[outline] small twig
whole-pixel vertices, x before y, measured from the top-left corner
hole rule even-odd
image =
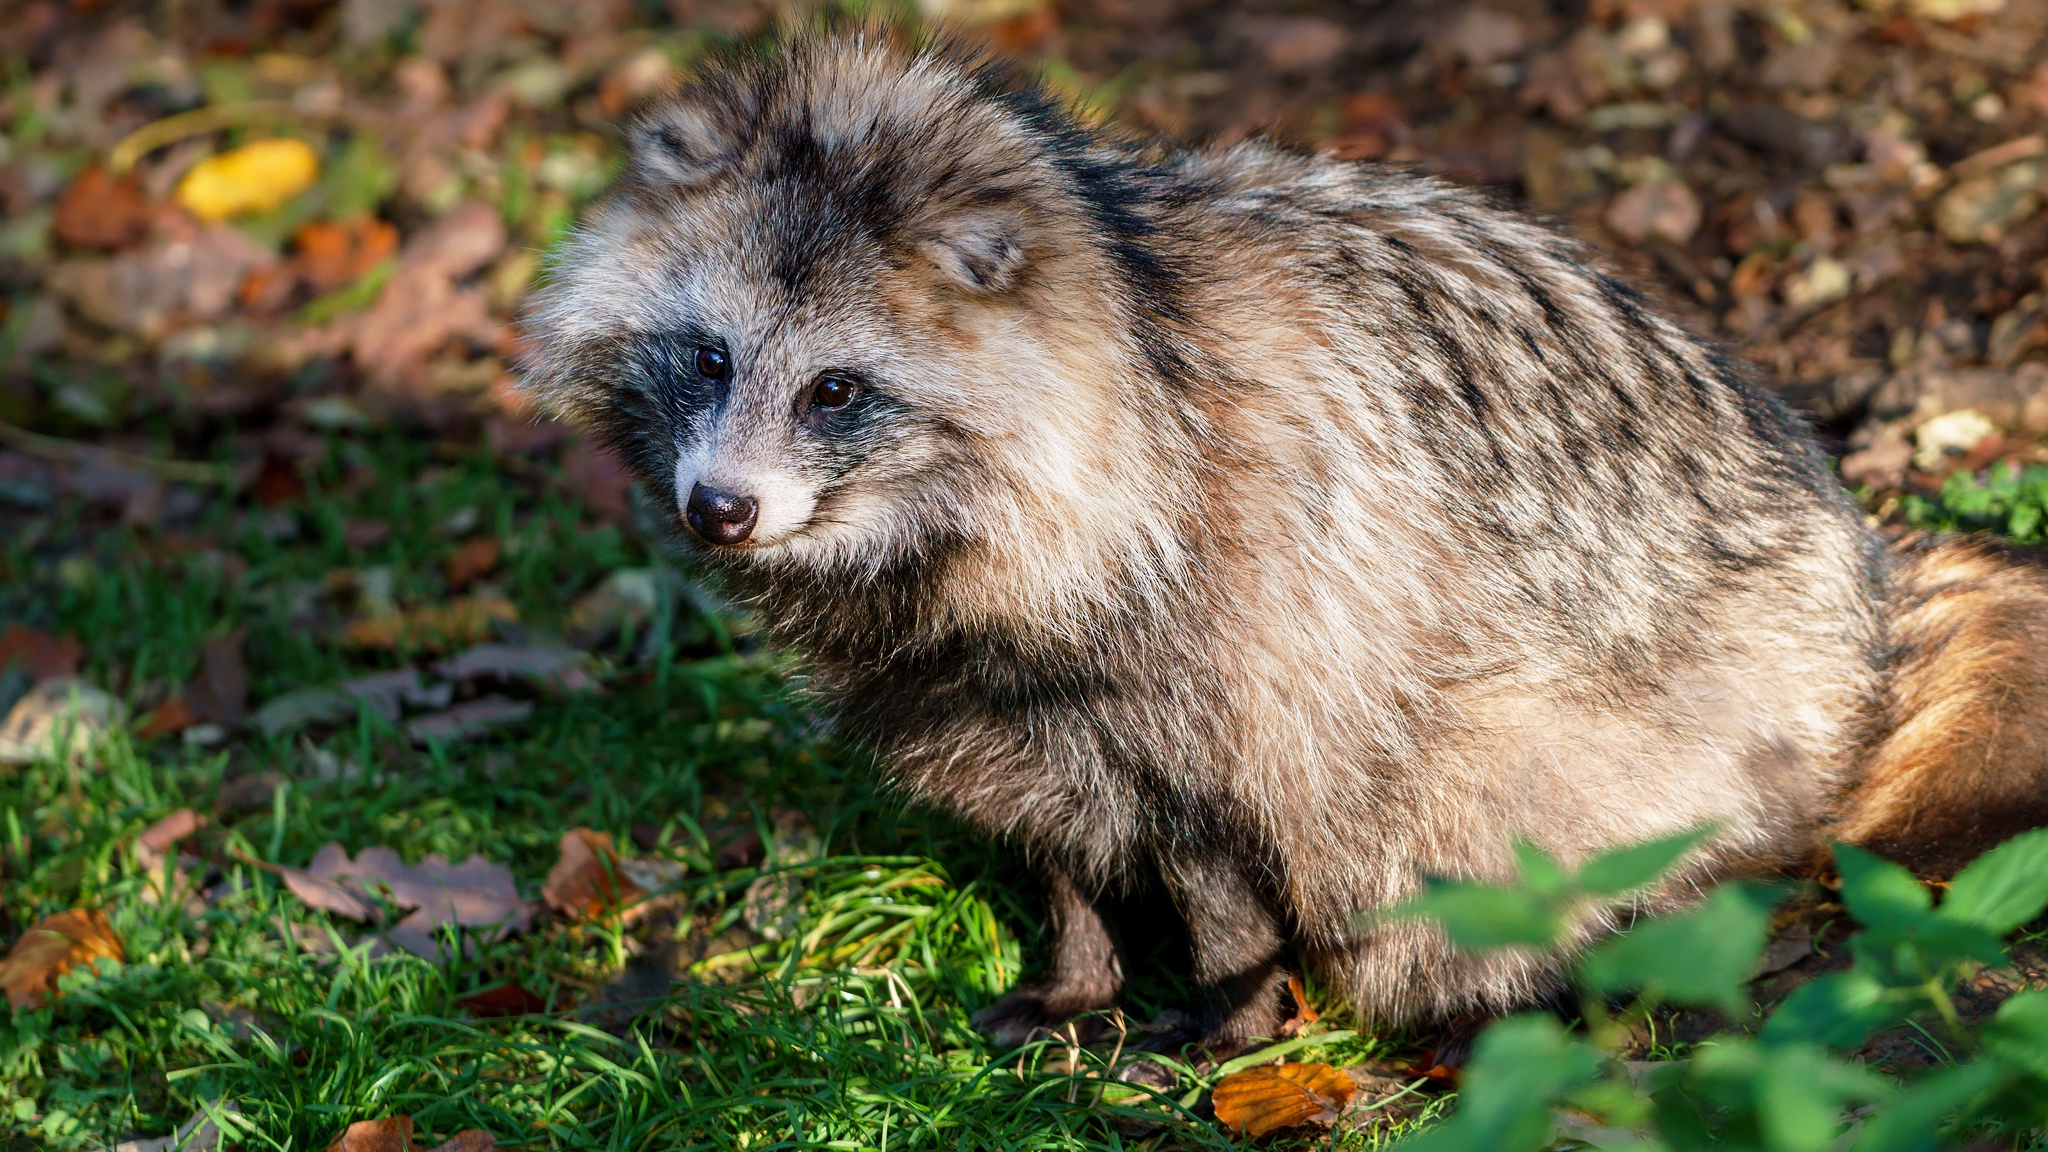
[[[166,460],[133,454],[97,445],[34,433],[0,420],[0,443],[26,453],[66,461],[96,460],[107,465],[142,473],[171,482],[201,485],[216,484],[231,486],[234,481],[233,472],[224,466],[190,461]]]
[[[157,149],[186,138],[252,123],[271,122],[299,123],[348,118],[346,113],[310,113],[284,101],[250,101],[203,107],[165,117],[138,128],[116,144],[109,154],[108,169],[115,176],[123,175],[145,156]]]

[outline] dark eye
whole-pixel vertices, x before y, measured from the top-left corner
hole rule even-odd
[[[730,374],[730,365],[728,355],[721,349],[709,346],[705,346],[698,349],[695,356],[695,366],[698,373],[707,379],[720,382],[726,381]]]
[[[855,381],[840,375],[828,374],[820,377],[814,386],[811,398],[813,410],[834,410],[842,408],[854,400],[860,392],[860,385]]]

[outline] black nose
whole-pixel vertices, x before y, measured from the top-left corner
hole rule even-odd
[[[700,483],[693,486],[686,508],[686,520],[694,532],[706,542],[717,545],[736,545],[748,539],[757,521],[758,503],[754,498],[737,496],[711,489]]]

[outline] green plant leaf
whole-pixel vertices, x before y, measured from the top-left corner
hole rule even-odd
[[[1982,1038],[1986,1046],[2000,1057],[2038,1077],[2048,1078],[2048,992],[2036,990],[2020,993],[2007,1000],[1983,1028]]]
[[[1920,1152],[1938,1147],[1941,1128],[1950,1116],[1996,1091],[2005,1076],[1995,1064],[1977,1062],[1936,1072],[1888,1104],[1868,1120],[1851,1147],[1854,1152]]]
[[[1567,891],[1568,877],[1556,860],[1533,844],[1518,840],[1511,846],[1520,870],[1521,883],[1523,887],[1547,897],[1560,897]]]
[[[1598,1073],[1602,1059],[1598,1051],[1571,1038],[1557,1020],[1547,1015],[1526,1015],[1499,1021],[1482,1034],[1463,1076],[1458,1110],[1450,1121],[1398,1146],[1410,1152],[1536,1152],[1550,1144],[1554,1132],[1553,1101]]]
[[[1932,916],[1932,895],[1909,870],[1850,844],[1836,844],[1835,853],[1844,904],[1859,923],[1875,937],[1889,941],[1904,938]]]
[[[1810,1043],[1838,1049],[1851,1049],[1861,1046],[1875,1030],[1897,1020],[1898,1012],[1887,1002],[1885,985],[1866,971],[1852,970],[1821,976],[1799,987],[1771,1013],[1760,1034],[1766,1044]]]
[[[1984,854],[1954,877],[1940,908],[1943,915],[1982,926],[2002,936],[2037,918],[2048,904],[2048,829],[2040,829],[2019,835]]]
[[[1717,831],[1714,825],[1703,827],[1605,852],[1586,862],[1577,873],[1578,884],[1584,891],[1599,895],[1619,895],[1645,886],[1664,874]]]
[[[1385,913],[1385,919],[1436,919],[1457,946],[1473,951],[1515,946],[1546,947],[1556,942],[1564,927],[1556,900],[1526,889],[1433,880],[1428,892]]]
[[[1726,885],[1714,891],[1700,907],[1686,914],[1647,921],[1586,955],[1580,970],[1593,987],[1610,993],[1636,987],[1669,1003],[1716,1006],[1736,1016],[1748,1006],[1747,979],[1766,941],[1772,892],[1742,885]]]
[[[1833,1140],[1842,1126],[1841,1109],[1851,1102],[1882,1099],[1891,1094],[1891,1082],[1859,1066],[1832,1058],[1811,1045],[1790,1045],[1771,1049],[1758,1072],[1755,1088],[1759,1131],[1773,1148],[1787,1152],[1818,1152]]]

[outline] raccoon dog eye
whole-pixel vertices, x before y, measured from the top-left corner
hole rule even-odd
[[[858,396],[861,386],[855,381],[841,375],[825,374],[816,381],[811,397],[812,410],[828,411],[843,408]]]
[[[695,366],[698,373],[707,379],[718,382],[726,381],[730,374],[730,365],[728,355],[721,349],[705,345],[697,350],[695,356]]]

